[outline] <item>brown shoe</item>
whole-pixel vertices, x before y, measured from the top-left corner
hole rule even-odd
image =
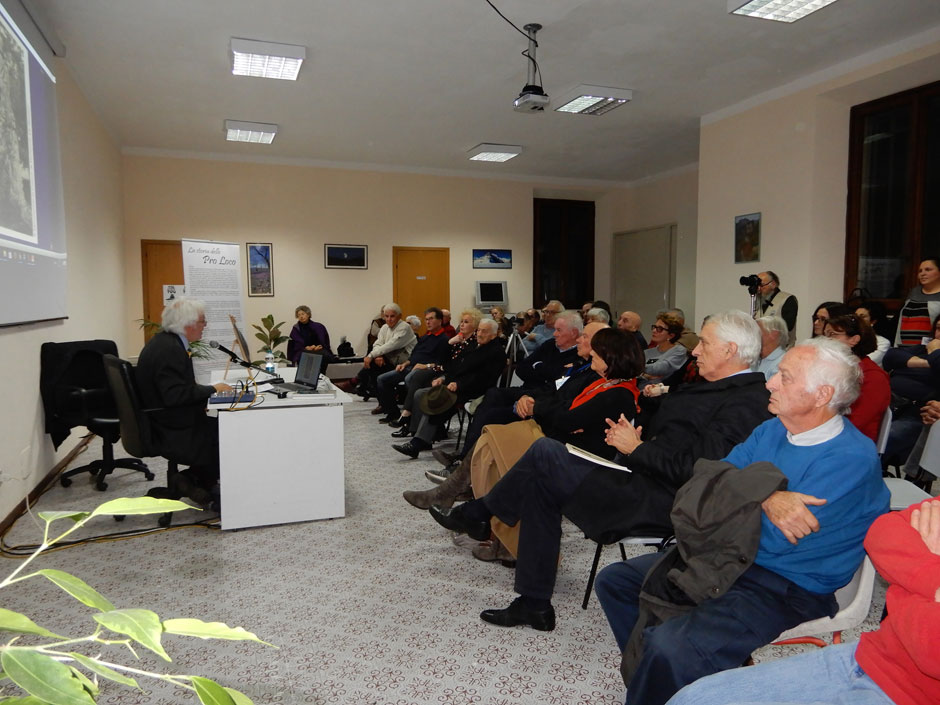
[[[479,543],[471,552],[476,559],[487,562],[492,562],[499,561],[504,567],[514,567],[516,563],[516,559],[497,538],[493,537],[490,540]]]
[[[381,405],[379,405],[372,409],[370,413],[373,415],[378,415],[383,413],[383,411]]]
[[[470,492],[470,460],[466,460],[456,467],[453,473],[443,482],[432,489],[424,491],[404,491],[403,498],[413,506],[420,509],[429,509],[433,504],[446,509],[453,506],[458,497]]]

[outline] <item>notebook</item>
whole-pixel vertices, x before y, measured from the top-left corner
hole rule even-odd
[[[317,353],[302,351],[294,383],[285,382],[271,386],[272,391],[279,392],[289,392],[307,394],[316,394],[320,377],[323,356]]]

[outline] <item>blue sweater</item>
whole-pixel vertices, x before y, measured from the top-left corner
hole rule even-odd
[[[864,554],[863,540],[873,520],[889,510],[890,494],[882,478],[880,463],[873,443],[847,421],[841,433],[833,439],[814,446],[795,446],[787,440],[785,427],[776,417],[761,424],[748,439],[734,448],[725,460],[741,468],[758,461],[770,461],[788,477],[788,490],[826,499],[826,505],[808,507],[819,521],[820,530],[800,539],[796,545],[790,544],[781,531],[763,514],[760,544],[755,562],[814,593],[829,593],[847,584],[862,561]]]

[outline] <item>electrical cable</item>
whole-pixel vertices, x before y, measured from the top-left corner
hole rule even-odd
[[[491,0],[485,0],[496,13],[509,24],[521,34],[529,40],[529,35],[521,29],[510,20],[495,6]],[[538,43],[536,40],[532,39],[536,47],[538,47]]]
[[[531,40],[536,48],[539,46],[538,41],[527,33],[521,29],[510,20],[489,0],[484,1],[503,19],[518,32],[527,38],[527,40]],[[534,65],[540,87],[544,82],[538,62],[533,57],[529,55],[528,48],[520,53],[524,56]]]

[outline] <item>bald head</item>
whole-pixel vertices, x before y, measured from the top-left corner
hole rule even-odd
[[[578,356],[583,359],[589,359],[591,351],[591,341],[594,335],[600,330],[611,327],[607,324],[593,321],[586,324],[583,329],[577,340],[577,348]]]
[[[624,311],[618,319],[618,328],[624,331],[637,332],[642,324],[641,317],[636,312],[630,311]]]

